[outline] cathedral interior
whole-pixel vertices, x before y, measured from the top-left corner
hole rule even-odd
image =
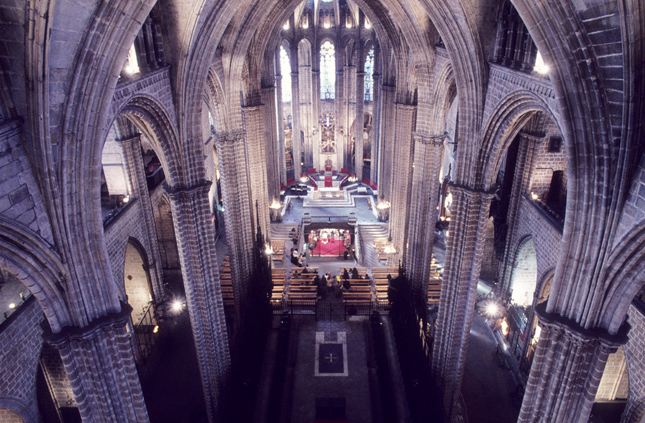
[[[645,4],[640,0],[3,0],[0,4],[0,423],[132,422],[400,422],[645,423],[645,121]]]

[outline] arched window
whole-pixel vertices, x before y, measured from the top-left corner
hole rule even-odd
[[[373,83],[374,63],[374,59],[375,49],[373,45],[370,49],[365,61],[364,72],[364,82],[365,86],[364,91],[364,101],[373,101]]]
[[[289,57],[284,47],[285,46],[280,46],[280,69],[282,77],[281,89],[282,101],[284,103],[291,102],[292,96],[291,68]]]
[[[335,50],[334,45],[329,41],[327,41],[322,44],[320,51],[320,63],[321,85],[321,100],[331,100],[335,98],[335,76],[336,72],[335,65]]]

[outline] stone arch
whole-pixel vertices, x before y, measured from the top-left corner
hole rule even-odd
[[[645,420],[645,397],[636,403],[638,404],[633,405],[630,409],[626,410],[626,412],[621,418],[621,423],[643,423]]]
[[[155,99],[142,95],[138,95],[129,99],[127,103],[117,112],[115,116],[123,115],[129,120],[147,137],[162,165],[168,186],[183,185],[186,176],[183,170],[188,165],[181,162],[181,151],[174,123],[166,109]]]
[[[512,292],[511,297],[511,302],[521,305],[531,305],[537,285],[537,259],[535,245],[533,240],[533,236],[529,235],[520,239],[516,246],[512,264],[512,271],[510,276],[509,289]]]
[[[532,116],[536,112],[543,112],[558,124],[557,116],[543,100],[533,93],[525,90],[520,90],[512,93],[498,103],[486,125],[481,148],[478,153],[475,168],[475,179],[478,189],[488,190],[493,186],[505,153],[517,134]]]
[[[60,179],[57,184],[60,189],[60,225],[67,228],[61,247],[67,251],[67,263],[73,271],[69,273],[73,279],[68,287],[70,294],[79,299],[70,310],[75,313],[78,326],[84,326],[98,317],[121,310],[106,249],[95,240],[102,238],[103,227],[96,192],[99,188],[102,143],[95,140],[104,140],[109,129],[110,105],[120,71],[138,31],[153,6],[153,2],[139,2],[135,4],[117,3],[105,3],[98,6],[87,24],[82,28],[84,35],[75,57],[65,103],[60,105],[46,105],[38,98],[34,102],[40,109],[50,108],[42,112],[44,116],[61,116],[60,122],[51,121],[51,128],[57,128],[55,133],[43,133],[37,128],[43,143],[57,142],[59,154],[57,162]],[[52,44],[34,37],[34,50],[41,52],[40,44],[48,46]],[[48,57],[46,53],[42,68],[48,69]],[[43,145],[41,151],[51,152],[49,145]],[[50,19],[57,26],[62,20]],[[119,28],[107,32],[103,28]],[[46,161],[55,159],[45,156]],[[88,161],[95,165],[87,166]]]
[[[551,289],[554,278],[555,271],[555,267],[550,267],[552,268],[547,269],[538,280],[537,287],[535,291],[535,297],[534,304],[538,304],[544,301],[547,301],[550,294]]]
[[[150,278],[149,270],[149,262],[148,255],[144,246],[135,237],[129,237],[124,250],[124,257],[123,286],[124,292],[128,299],[128,303],[133,309],[131,315],[132,321],[136,324],[140,319],[144,309],[153,299],[153,291]]]
[[[601,292],[593,293],[590,301],[600,308],[600,324],[612,334],[617,334],[624,321],[630,304],[633,298],[644,285],[645,277],[645,262],[642,258],[642,253],[645,249],[645,227],[640,227],[629,237],[622,239],[612,252],[607,265],[601,275],[604,286]]]
[[[226,111],[224,94],[219,76],[212,66],[209,71],[206,88],[207,104],[213,118],[214,129],[216,133],[226,132]]]
[[[434,124],[434,127],[430,129],[433,133],[438,134],[443,133],[446,124],[445,122],[448,111],[457,94],[457,89],[452,64],[447,60],[439,71],[435,81],[435,86],[432,104],[434,104],[434,114],[431,120]]]
[[[0,421],[11,423],[36,423],[38,420],[32,414],[26,406],[22,404],[22,402],[10,397],[0,398]]]
[[[28,229],[17,223],[0,216],[0,265],[12,274],[26,286],[38,301],[54,333],[58,332],[64,327],[74,323],[68,309],[69,293],[65,291],[67,272],[58,255],[42,238]]]
[[[158,207],[155,210],[155,225],[157,232],[157,237],[164,276],[164,282],[177,285],[176,284],[181,281],[181,266],[171,206],[166,194],[161,197]]]

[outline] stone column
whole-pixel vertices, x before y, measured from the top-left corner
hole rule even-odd
[[[382,92],[382,80],[381,75],[375,73],[373,76],[373,120],[379,127],[373,126],[371,144],[372,142],[372,155],[370,180],[372,184],[377,183],[380,172],[379,163],[380,165],[381,149],[381,130],[377,129],[382,128],[381,121],[381,112],[382,106],[381,102]],[[379,192],[381,188],[379,184],[378,188]]]
[[[320,161],[320,144],[321,130],[319,122],[320,118],[320,83],[319,60],[312,60],[312,103],[313,115],[312,119],[313,123],[317,129],[312,135],[313,166],[320,172],[322,163]]]
[[[392,166],[394,139],[395,107],[394,101],[395,97],[395,87],[391,86],[383,85],[382,95],[382,111],[380,152],[379,175],[378,183],[379,193],[379,197],[384,199],[390,202],[390,194]]]
[[[229,250],[237,316],[239,318],[246,294],[250,274],[253,268],[253,258],[252,249],[254,244],[253,217],[249,184],[247,177],[247,170],[248,166],[244,142],[245,135],[243,131],[216,134],[216,145],[218,156],[223,205],[224,209],[226,238]]]
[[[363,180],[363,144],[364,98],[364,82],[365,74],[360,66],[358,66],[356,74],[356,106],[355,129],[354,133],[355,139],[355,170],[356,176],[359,182]]]
[[[276,91],[275,87],[262,88],[262,95],[264,127],[265,153],[267,159],[266,163],[267,175],[267,185],[269,200],[270,202],[275,199],[279,200],[280,196],[281,169],[284,164],[284,152],[281,153],[277,122],[276,120],[278,115],[276,108]]]
[[[120,422],[129,423],[143,423],[149,420],[134,361],[129,335],[125,329],[132,308],[128,305],[123,303],[121,312],[104,316],[96,319],[83,328],[67,327],[58,333],[44,335],[45,340],[58,350],[66,372],[83,422],[88,423]]]
[[[336,70],[335,97],[334,103],[335,109],[335,131],[334,135],[336,140],[337,156],[336,162],[339,167],[345,167],[352,168],[348,159],[350,151],[347,134],[349,130],[347,115],[348,106],[347,101],[349,97],[349,91],[345,89],[345,72],[342,70]],[[341,133],[341,126],[345,128]],[[339,57],[337,53],[336,60],[338,61]],[[322,162],[321,166],[325,164]]]
[[[302,172],[302,150],[300,122],[300,116],[299,75],[298,71],[299,67],[298,52],[297,43],[295,48],[291,49],[291,67],[292,71],[291,75],[292,89],[292,140],[294,175],[294,179],[298,181]]]
[[[149,252],[148,263],[152,289],[156,300],[160,300],[163,296],[163,271],[161,258],[154,219],[154,214],[151,202],[146,179],[143,159],[141,151],[141,134],[122,140],[117,140],[122,147],[128,180],[131,187],[134,200],[140,202],[142,214],[144,231]]]
[[[249,106],[243,108],[243,115],[246,131],[246,154],[248,159],[247,176],[251,190],[251,198],[252,212],[254,217],[253,222],[254,227],[259,220],[261,230],[264,236],[268,239],[270,234],[269,225],[270,221],[269,214],[269,204],[267,184],[267,163],[265,151],[265,146],[263,122],[263,106]]]
[[[540,335],[524,397],[518,423],[549,422],[587,423],[608,356],[627,341],[628,324],[624,324],[618,335],[612,335],[603,329],[584,329],[575,322],[558,315],[546,312],[546,301],[535,307],[542,330]]]
[[[435,222],[437,218],[437,207],[440,183],[439,176],[442,164],[443,142],[446,135],[428,136],[417,133],[413,136],[415,142],[413,166],[413,170],[408,231],[408,250],[406,254],[406,264],[408,276],[417,292],[425,297],[429,275],[433,247]]]
[[[210,219],[208,194],[211,182],[206,182],[193,187],[169,190],[168,194],[172,210],[188,310],[195,344],[209,422],[215,422],[221,407],[222,395],[230,372],[230,355],[215,245],[215,231]],[[227,220],[226,229],[231,226]]]
[[[510,287],[510,281],[513,263],[512,238],[516,231],[516,218],[521,200],[522,194],[526,193],[529,185],[537,147],[543,138],[534,136],[524,133],[520,133],[516,164],[513,178],[513,182],[506,220],[508,228],[503,261],[504,266],[501,266],[501,274],[498,279],[501,283],[500,289],[507,291]]]
[[[278,137],[278,147],[277,152],[280,165],[280,183],[286,185],[287,177],[286,154],[284,122],[283,121],[284,118],[282,96],[282,78],[279,74],[276,78],[276,99],[277,115]]]
[[[457,406],[463,374],[473,313],[477,295],[477,284],[480,271],[482,254],[485,241],[485,231],[493,194],[458,185],[451,185],[451,192],[453,196],[452,211],[447,247],[446,260],[440,299],[439,313],[431,363],[434,378],[443,395],[443,402],[446,421],[453,421],[457,416]]]
[[[398,103],[395,106],[395,126],[394,131],[396,142],[392,149],[393,157],[391,172],[391,187],[390,236],[398,254],[403,258],[405,257],[406,233],[410,194],[412,159],[412,132],[413,120],[416,107]]]

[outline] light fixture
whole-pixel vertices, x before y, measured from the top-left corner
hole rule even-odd
[[[371,24],[366,18],[365,23],[365,27],[366,29],[370,29],[371,28]]]
[[[288,30],[289,28],[289,23],[287,20],[283,26],[283,28],[284,30]]]
[[[265,254],[268,256],[272,254],[274,252],[272,248],[268,243],[265,248]]]
[[[122,202],[124,203],[128,203],[130,200],[130,198],[127,194],[125,197],[124,195]]]
[[[302,176],[300,179],[300,182],[305,183],[309,180],[308,179],[306,176]]]
[[[377,208],[380,209],[385,209],[390,208],[391,205],[390,202],[389,202],[385,200],[379,200],[379,202],[377,204]]]
[[[154,334],[158,333],[159,327],[160,326],[156,325],[155,326],[153,329],[153,333],[156,333]]]
[[[11,303],[10,305],[9,303],[9,308],[12,309],[14,309],[16,307],[15,303]]]
[[[181,300],[174,300],[171,308],[173,312],[178,313],[182,311],[184,306]]]
[[[531,192],[531,196],[533,200],[537,200],[539,197],[538,195],[533,192]]]
[[[278,200],[274,199],[272,203],[269,207],[272,209],[278,209],[282,208],[282,205]]]

